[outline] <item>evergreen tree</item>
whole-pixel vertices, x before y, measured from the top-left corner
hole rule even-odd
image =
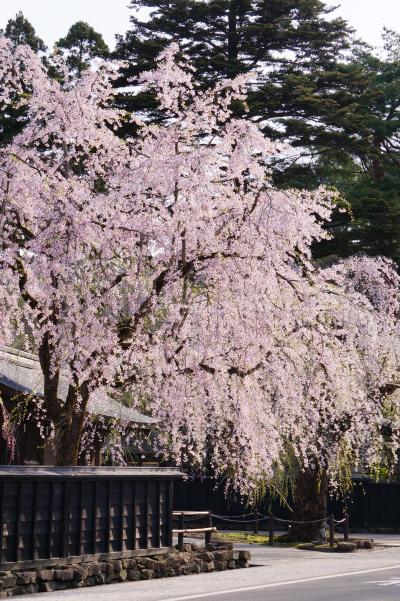
[[[148,8],[152,10],[149,18],[142,17],[143,12],[136,10],[131,17],[132,29],[124,36],[117,36],[116,56],[128,61],[128,66],[123,72],[119,83],[121,87],[136,81],[141,72],[153,68],[155,59],[159,52],[173,40],[178,41],[197,69],[197,78],[209,85],[219,78],[232,77],[240,73],[257,70],[260,76],[257,88],[249,98],[250,115],[262,121],[275,119],[275,127],[267,133],[273,137],[282,136],[282,126],[277,126],[276,121],[293,115],[302,125],[297,128],[302,142],[305,135],[302,129],[310,130],[310,120],[321,108],[308,93],[317,79],[319,87],[330,88],[335,77],[340,80],[336,87],[341,87],[342,74],[335,72],[337,57],[350,46],[348,26],[343,19],[330,17],[331,10],[318,0],[131,0],[131,9]],[[129,110],[146,110],[154,118],[159,117],[155,100],[146,93],[133,94],[124,94],[120,102]],[[321,103],[330,102],[321,97]],[[292,136],[292,143],[298,139]]]
[[[60,39],[57,43],[58,48],[67,50],[68,54],[67,63],[73,72],[80,78],[83,71],[89,68],[91,60],[97,57],[106,57],[109,53],[109,49],[101,34],[97,32],[87,23],[82,21],[78,21],[70,27],[66,37]]]
[[[344,256],[360,250],[372,255],[383,254],[400,263],[400,36],[393,31],[384,30],[384,44],[387,52],[384,58],[376,56],[370,52],[364,52],[355,57],[351,69],[364,84],[359,87],[353,85],[353,115],[356,119],[346,121],[346,115],[341,116],[335,134],[335,145],[332,149],[329,137],[319,149],[319,158],[315,171],[317,183],[324,181],[335,185],[350,205],[352,221],[345,223],[342,216],[334,225],[334,239],[317,249],[318,255]]]
[[[16,15],[14,19],[10,19],[7,24],[5,30],[1,33],[12,41],[15,47],[22,44],[25,44],[29,46],[36,52],[40,51],[45,52],[47,49],[42,39],[37,36],[34,28],[30,22],[26,19],[20,10]]]
[[[129,61],[118,84],[122,87],[136,83],[141,72],[153,68],[156,55],[174,39],[196,66],[198,78],[207,86],[217,79],[255,70],[259,76],[248,97],[249,117],[260,123],[267,137],[288,140],[297,150],[289,158],[283,153],[273,165],[275,183],[281,187],[316,187],[321,184],[337,187],[340,194],[336,218],[331,226],[333,239],[315,248],[316,257],[332,259],[359,251],[386,255],[400,261],[400,210],[399,175],[400,35],[386,29],[384,39],[387,57],[378,59],[365,44],[351,41],[351,31],[343,19],[332,19],[331,9],[319,0],[131,0],[131,8],[136,10],[131,18],[132,28],[126,35],[117,37],[116,56]],[[119,101],[127,110],[144,111],[155,121],[161,118],[156,101],[148,92],[133,92],[131,87],[126,93],[122,89]],[[150,16],[146,16],[140,8],[151,9]],[[347,213],[340,211],[344,205],[349,209]]]
[[[17,45],[25,44],[31,47],[34,52],[45,52],[47,49],[42,39],[36,35],[35,29],[30,22],[26,19],[21,11],[16,14],[15,18],[8,21],[4,30],[0,30],[0,34],[10,39],[16,49]],[[22,129],[25,123],[25,108],[18,106],[18,99],[16,96],[15,104],[11,104],[6,107],[0,106],[0,145],[7,143]]]

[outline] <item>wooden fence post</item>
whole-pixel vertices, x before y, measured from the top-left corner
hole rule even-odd
[[[330,514],[329,519],[329,544],[332,549],[334,546],[334,515],[332,514]]]
[[[274,517],[271,513],[270,515],[269,522],[269,546],[273,546],[274,536]]]
[[[178,550],[182,552],[183,550],[184,537],[184,533],[179,531],[178,536]],[[184,530],[185,526],[184,525],[184,513],[182,512],[179,517],[179,522],[178,529],[180,530]]]
[[[348,513],[345,513],[344,532],[344,541],[346,541],[346,543],[349,539],[349,517]]]
[[[258,510],[255,510],[254,513],[255,517],[254,530],[254,534],[257,535],[259,534],[259,514]]]
[[[213,527],[212,516],[212,512],[210,511],[209,510],[207,518],[207,522],[206,527],[211,528]],[[212,530],[205,532],[205,543],[206,545],[210,543],[211,543],[212,535]]]

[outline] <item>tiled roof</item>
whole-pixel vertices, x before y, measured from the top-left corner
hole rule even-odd
[[[0,384],[18,392],[33,395],[37,397],[42,397],[44,388],[43,377],[37,357],[32,354],[9,347],[0,345]],[[124,405],[111,398],[105,392],[99,391],[92,396],[89,402],[88,411],[92,414],[121,419],[128,422],[143,425],[150,424],[148,425],[156,424],[156,420]],[[59,398],[65,402],[69,385],[68,380],[61,375],[59,387]]]

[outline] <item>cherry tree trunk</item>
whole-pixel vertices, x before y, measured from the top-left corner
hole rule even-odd
[[[78,457],[83,428],[86,409],[89,396],[85,387],[81,387],[79,393],[76,387],[70,385],[66,401],[58,417],[54,422],[55,428],[55,465],[60,466],[74,466],[78,464]]]
[[[55,441],[55,465],[60,466],[76,466],[78,463],[78,456],[82,432],[82,427],[80,427],[80,421],[79,416],[74,415],[68,419],[64,419],[56,424]]]
[[[326,518],[328,486],[328,479],[325,471],[308,469],[300,472],[296,480],[294,492],[294,511],[293,520],[300,522],[310,522],[305,524],[293,524],[292,529],[293,536],[302,542],[308,542],[320,539],[320,535],[321,523],[309,523],[315,520],[321,520]]]

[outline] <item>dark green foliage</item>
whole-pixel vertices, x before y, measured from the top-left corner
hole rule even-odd
[[[88,24],[80,20],[70,27],[66,37],[60,39],[57,43],[58,48],[68,50],[68,55],[67,62],[72,71],[80,78],[83,71],[89,68],[91,60],[97,57],[106,58],[109,53],[109,49],[102,36],[97,32]]]
[[[338,256],[351,254],[355,251],[363,251],[372,255],[383,254],[400,263],[400,37],[392,31],[385,30],[384,39],[387,54],[386,58],[379,58],[368,52],[359,53],[348,67],[358,76],[348,82],[346,93],[353,96],[352,111],[338,118],[338,129],[331,138],[328,133],[326,142],[320,146],[319,160],[314,171],[317,181],[333,183],[351,205],[352,219],[344,228],[337,220],[334,225],[335,240],[321,246],[317,253]]]
[[[43,41],[37,36],[34,28],[28,20],[24,16],[21,11],[16,14],[15,18],[9,20],[4,31],[0,32],[11,40],[14,44],[16,46],[23,44],[29,45],[35,52],[46,51],[46,47]]]
[[[272,165],[276,182],[279,186],[313,188],[320,184],[333,185],[354,203],[353,212],[346,214],[338,210],[331,228],[335,239],[316,248],[316,255],[342,256],[360,249],[370,250],[383,246],[365,240],[369,226],[360,213],[361,207],[375,206],[374,196],[364,203],[356,201],[356,192],[365,173],[367,163],[371,166],[370,144],[372,108],[379,102],[379,90],[370,84],[374,67],[365,64],[367,52],[362,43],[350,43],[350,29],[342,19],[332,19],[331,10],[319,0],[131,0],[132,9],[151,9],[150,18],[136,11],[131,18],[132,28],[125,36],[117,36],[116,56],[129,62],[119,81],[121,88],[136,81],[142,71],[154,68],[157,54],[173,40],[178,41],[182,49],[195,64],[198,79],[205,87],[216,79],[251,71],[258,72],[257,85],[250,90],[248,116],[257,121],[270,138],[288,140],[296,149],[292,158],[285,158]],[[145,111],[150,118],[156,121],[161,118],[155,99],[148,93],[120,92],[119,103],[129,111]],[[355,54],[354,60],[348,57],[350,50]]]
[[[24,16],[22,12],[18,12],[14,19],[9,20],[4,30],[0,30],[0,34],[11,40],[15,47],[22,44],[26,44],[30,46],[34,52],[46,52],[46,47],[43,41],[37,36],[34,28],[28,20]],[[0,105],[0,145],[8,143],[23,127],[25,123],[25,110],[16,106],[18,100],[17,97],[15,106],[9,105],[5,111]]]
[[[117,36],[116,57],[129,61],[129,67],[123,72],[119,84],[123,86],[136,79],[141,72],[154,67],[156,55],[173,40],[178,41],[197,69],[197,78],[206,85],[221,77],[232,77],[240,73],[257,70],[262,75],[256,92],[250,98],[251,115],[261,119],[278,119],[290,115],[304,123],[306,115],[315,115],[317,108],[309,94],[318,73],[320,80],[327,71],[333,71],[332,65],[345,48],[349,48],[348,29],[344,20],[330,18],[330,10],[319,0],[176,0],[171,2],[164,0],[131,0],[131,8],[136,9],[146,7],[152,10],[150,19],[142,18],[140,11],[131,17],[132,29],[124,36]],[[125,95],[125,105],[131,109],[149,111],[155,118],[154,101],[147,95]],[[316,85],[327,87],[329,83],[325,82]]]

